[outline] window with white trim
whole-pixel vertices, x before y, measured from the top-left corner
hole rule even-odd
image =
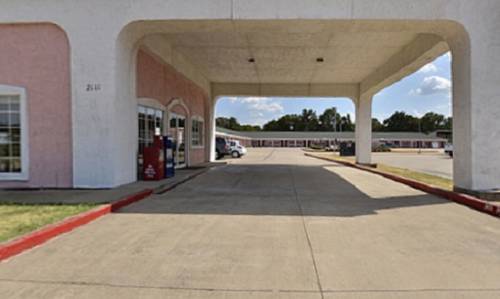
[[[141,155],[146,147],[152,145],[154,140],[154,136],[161,136],[163,133],[164,112],[158,109],[139,105],[138,108],[138,116],[139,138],[139,151]]]
[[[27,139],[24,110],[24,98],[25,96],[24,89],[20,88],[0,85],[0,179],[7,180],[22,180],[27,179],[28,169],[28,162]]]
[[[192,146],[195,147],[202,147],[204,144],[203,139],[204,141],[204,122],[202,118],[198,117],[193,117],[192,121],[191,134]]]

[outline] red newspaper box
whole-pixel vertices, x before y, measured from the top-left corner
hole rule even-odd
[[[152,145],[144,149],[143,177],[143,180],[148,181],[156,181],[164,179],[165,174],[164,173],[165,169],[164,162],[164,156],[163,141],[161,136],[155,136],[154,141]]]

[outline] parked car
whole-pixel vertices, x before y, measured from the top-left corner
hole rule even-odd
[[[247,151],[247,149],[243,146],[241,145],[239,141],[230,141],[230,152],[232,157],[235,158],[239,158],[242,156],[246,155]]]
[[[231,153],[231,149],[229,141],[224,138],[220,137],[216,137],[216,159],[220,159],[224,157],[225,155],[229,155]]]
[[[325,148],[327,152],[328,151],[337,152],[339,151],[339,145],[337,144],[330,144],[329,146]]]
[[[453,144],[449,143],[446,143],[444,148],[444,152],[450,156],[451,157],[453,157]]]
[[[377,145],[374,145],[372,148],[372,152],[389,152],[391,151],[391,147],[383,143]]]

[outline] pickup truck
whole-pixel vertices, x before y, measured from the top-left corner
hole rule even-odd
[[[234,141],[230,141],[230,152],[232,157],[235,158],[239,158],[247,154],[247,149],[238,142],[240,141],[235,140]]]

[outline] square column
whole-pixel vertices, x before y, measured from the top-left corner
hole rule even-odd
[[[355,112],[356,116],[355,125],[356,154],[356,163],[361,164],[371,164],[372,142],[372,95],[362,94],[355,102]]]
[[[453,175],[455,190],[472,194],[485,198],[500,198],[500,160],[497,155],[500,148],[500,90],[498,83],[500,79],[500,45],[498,41],[498,30],[500,30],[500,21],[487,13],[481,18],[482,22],[466,24],[467,31],[449,41],[452,52],[453,104]],[[484,28],[492,28],[485,31]]]
[[[216,128],[215,109],[217,101],[217,99],[213,97],[209,99],[210,102],[208,106],[208,112],[209,118],[207,122],[208,123],[207,128],[208,132],[207,136],[208,142],[207,152],[208,162],[212,162],[216,161],[216,133],[215,135]]]

